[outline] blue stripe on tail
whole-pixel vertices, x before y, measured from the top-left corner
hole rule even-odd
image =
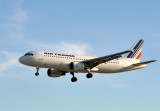
[[[139,48],[138,46],[134,53],[131,57],[134,58],[139,51],[139,49],[140,51],[143,45],[143,42],[141,42],[139,46]]]
[[[144,40],[140,39],[139,41],[132,50],[132,53],[131,51],[127,57],[128,58],[134,58],[134,57],[136,54],[141,48],[143,44]]]

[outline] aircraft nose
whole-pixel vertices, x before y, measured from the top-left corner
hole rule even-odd
[[[21,57],[19,58],[19,62],[23,64],[24,63],[24,59],[25,58]]]

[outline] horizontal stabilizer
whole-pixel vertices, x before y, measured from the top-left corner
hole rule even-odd
[[[126,69],[127,71],[139,69],[147,67],[146,63],[147,64],[157,61],[155,60],[150,60],[152,61],[148,61],[139,63],[133,64],[127,67],[125,67],[125,71]]]
[[[136,67],[137,66],[138,66],[151,63],[154,62],[156,62],[156,60],[153,60],[149,61],[139,63],[133,64],[131,65]]]

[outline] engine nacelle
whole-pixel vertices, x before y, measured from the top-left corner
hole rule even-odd
[[[74,71],[75,72],[84,71],[85,69],[85,65],[83,63],[75,62],[62,62],[60,65],[62,70]]]
[[[70,69],[74,71],[84,71],[85,69],[85,65],[82,63],[71,62],[70,65]]]
[[[56,70],[48,69],[47,73],[49,77],[54,77],[52,78],[63,76],[61,75],[66,75],[64,74],[66,73],[59,70],[58,70],[54,69]]]

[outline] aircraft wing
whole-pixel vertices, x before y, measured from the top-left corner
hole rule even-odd
[[[132,51],[128,50],[123,52],[122,52],[110,55],[96,58],[84,61],[80,62],[85,64],[85,68],[87,69],[91,69],[100,64],[104,63],[108,61],[110,61],[114,59],[116,59],[122,57],[122,55],[128,53]]]
[[[151,62],[156,62],[156,60],[153,60],[149,61],[139,63],[133,64],[132,65],[132,66],[136,66],[135,67],[146,64],[153,63]]]

